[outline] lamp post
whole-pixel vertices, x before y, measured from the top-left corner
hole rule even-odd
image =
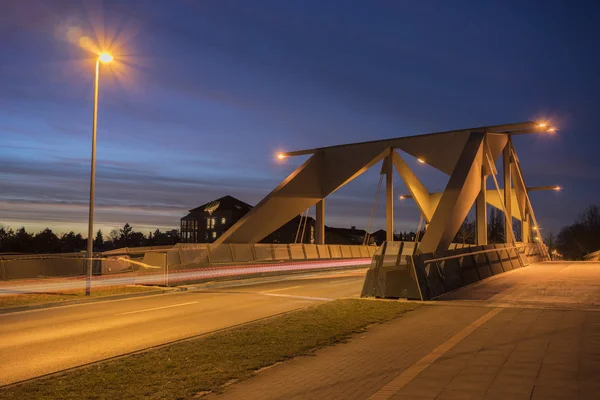
[[[113,58],[109,53],[101,53],[96,60],[95,69],[94,105],[93,110],[92,143],[91,168],[90,183],[89,215],[88,220],[88,232],[87,255],[86,291],[86,296],[89,296],[91,292],[91,283],[93,260],[93,228],[94,206],[95,180],[96,158],[97,119],[99,82],[99,74],[100,62],[105,63],[111,62]]]

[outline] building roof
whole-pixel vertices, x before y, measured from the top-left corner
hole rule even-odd
[[[219,208],[228,209],[238,208],[239,209],[244,209],[248,211],[254,207],[230,195],[227,195],[222,197],[204,204],[189,211],[190,213],[205,212],[209,206],[213,206],[218,205]]]

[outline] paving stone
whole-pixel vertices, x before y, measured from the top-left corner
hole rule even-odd
[[[536,385],[534,388],[531,399],[534,400],[549,400],[558,399],[562,400],[571,399],[576,399],[578,396],[578,391],[577,387],[566,387],[538,386]]]
[[[436,397],[436,400],[479,400],[483,399],[485,395],[485,391],[480,391],[458,390],[452,390],[446,389]]]

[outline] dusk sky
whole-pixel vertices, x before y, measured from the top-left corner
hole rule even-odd
[[[562,192],[537,192],[530,195],[543,232],[557,232],[589,204],[599,204],[600,191],[600,102],[599,3],[592,1],[260,1],[126,0],[118,1],[58,0],[0,0],[0,224],[36,231],[48,226],[57,232],[86,232],[87,223],[95,48],[112,51],[117,62],[101,66],[98,126],[97,203],[96,226],[106,233],[128,222],[138,230],[176,228],[188,210],[227,193],[254,205],[306,158],[275,160],[276,152],[472,127],[535,120],[549,120],[559,128],[558,134],[523,135],[514,139],[528,186],[561,184]],[[380,169],[378,165],[328,198],[326,225],[366,228]],[[397,230],[415,230],[420,219],[414,202],[406,200],[396,205]],[[449,177],[405,157],[430,191],[442,191]],[[384,227],[382,201],[374,228]],[[395,178],[397,195],[406,192],[400,178]]]

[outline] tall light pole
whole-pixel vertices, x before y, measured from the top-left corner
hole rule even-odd
[[[91,282],[93,262],[93,243],[94,239],[93,234],[94,203],[95,185],[96,155],[97,118],[98,104],[99,78],[99,74],[100,62],[105,63],[111,62],[113,58],[109,53],[101,53],[96,60],[95,69],[94,105],[93,112],[92,141],[91,169],[90,182],[89,216],[88,221],[88,234],[87,253],[86,296],[89,296],[91,292]]]

